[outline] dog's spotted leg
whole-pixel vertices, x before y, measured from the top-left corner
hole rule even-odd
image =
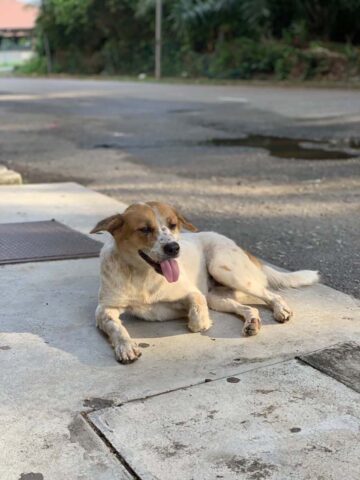
[[[204,295],[199,292],[193,292],[188,295],[186,299],[188,303],[189,307],[189,317],[188,328],[193,332],[197,332],[204,331],[208,330],[211,326],[212,322],[210,318],[206,299]]]
[[[261,321],[258,309],[244,305],[234,299],[233,294],[230,290],[222,288],[212,290],[208,293],[207,298],[208,304],[211,309],[222,312],[230,313],[234,313],[244,318],[243,334],[247,336],[252,336],[257,334],[261,327]]]
[[[96,312],[96,324],[101,330],[107,334],[114,348],[115,356],[120,363],[126,364],[131,363],[138,359],[141,355],[141,352],[134,341],[131,338],[128,332],[120,320],[120,310],[116,308],[109,308],[98,305]]]

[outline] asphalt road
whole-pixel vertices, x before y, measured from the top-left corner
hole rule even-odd
[[[27,181],[55,181],[74,180],[125,202],[158,199],[176,204],[202,229],[213,229],[228,235],[255,254],[286,269],[311,268],[320,270],[324,283],[350,294],[359,296],[360,230],[359,188],[360,184],[360,91],[241,86],[208,86],[52,79],[0,78],[0,162],[20,171]],[[302,159],[313,155],[322,159]],[[279,142],[278,137],[293,139]]]

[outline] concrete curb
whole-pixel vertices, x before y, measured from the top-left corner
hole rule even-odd
[[[21,174],[12,170],[9,170],[6,166],[2,165],[0,165],[0,185],[18,185],[23,183]]]

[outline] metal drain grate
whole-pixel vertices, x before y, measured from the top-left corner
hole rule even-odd
[[[102,244],[54,220],[47,221],[16,223],[0,224],[0,265],[31,262],[97,257],[99,254]]]

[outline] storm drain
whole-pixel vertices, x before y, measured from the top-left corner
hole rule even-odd
[[[16,223],[0,224],[0,265],[33,262],[56,260],[98,257],[102,244],[54,220],[46,221]]]

